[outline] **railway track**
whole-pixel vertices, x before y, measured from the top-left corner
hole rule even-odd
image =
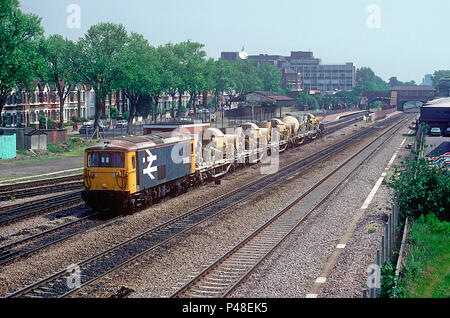
[[[34,215],[41,214],[57,210],[63,207],[69,207],[82,202],[81,191],[74,191],[69,193],[61,195],[53,196],[37,202],[32,203],[2,211],[0,214],[0,226],[9,223],[15,222]]]
[[[32,188],[41,186],[50,185],[69,182],[78,181],[82,182],[83,180],[83,175],[72,175],[74,176],[57,177],[55,178],[39,180],[16,183],[6,184],[0,186],[0,193],[11,191],[18,190],[25,188]]]
[[[89,208],[85,208],[85,212],[87,215],[75,220],[24,238],[2,246],[0,246],[0,265],[4,265],[16,260],[30,255],[55,244],[63,241],[88,230],[104,224],[103,219],[95,219],[102,213],[96,212]]]
[[[39,186],[30,188],[28,187],[20,188],[13,190],[0,192],[0,201],[6,201],[11,200],[11,197],[15,199],[29,197],[51,193],[63,192],[72,190],[81,189],[82,187],[82,181],[71,181],[73,182],[57,183],[50,185]]]
[[[303,194],[295,199],[277,213],[270,219],[229,251],[220,257],[174,293],[170,297],[227,297],[268,257],[293,231],[343,183],[348,179],[351,174],[363,164],[369,157],[375,153],[401,129],[406,122],[402,121],[385,132],[378,138],[350,157],[343,163]]]
[[[65,268],[11,294],[6,297],[66,297],[110,273],[119,269],[125,265],[142,256],[225,210],[241,202],[250,198],[255,194],[269,186],[300,173],[315,163],[331,156],[337,151],[344,149],[360,138],[366,137],[381,128],[377,127],[370,127],[309,157],[282,168],[274,175],[266,175],[244,186],[212,200],[199,207],[143,232],[127,240],[76,264],[82,274],[78,288],[68,288],[67,280],[70,276]],[[384,123],[390,126],[396,119],[389,119]]]

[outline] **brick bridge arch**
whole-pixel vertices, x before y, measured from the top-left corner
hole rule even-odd
[[[409,101],[419,101],[425,103],[429,101],[434,99],[437,95],[437,91],[433,87],[427,86],[396,86],[391,88],[391,90],[377,91],[365,91],[361,93],[362,106],[368,106],[372,101],[380,100],[394,108],[395,106],[398,110],[403,111],[404,104]]]

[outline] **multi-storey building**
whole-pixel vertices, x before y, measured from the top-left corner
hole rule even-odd
[[[337,64],[333,65],[329,64],[322,64],[320,59],[314,57],[312,52],[296,51],[292,51],[290,56],[272,55],[263,54],[257,55],[249,55],[248,58],[254,61],[256,65],[267,62],[278,67],[283,72],[282,83],[284,90],[288,85],[293,90],[315,91],[328,92],[326,91],[344,90],[349,91],[355,88],[356,84],[356,67],[354,63]],[[236,52],[222,52],[221,57],[230,60],[236,60],[240,55]]]
[[[422,81],[422,85],[428,86],[432,86],[433,83],[432,80],[433,75],[431,74],[425,74],[423,79]]]
[[[301,73],[302,85],[302,89],[306,91],[317,90],[323,92],[338,90],[344,90],[349,91],[354,89],[356,85],[356,67],[354,63],[336,64],[321,64],[321,60],[314,57],[312,52],[306,52],[299,51],[295,52],[291,52],[291,56],[286,58],[293,69]]]

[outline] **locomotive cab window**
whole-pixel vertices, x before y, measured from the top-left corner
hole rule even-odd
[[[124,168],[124,164],[125,158],[124,153],[118,152],[89,152],[88,155],[87,166],[90,167]]]

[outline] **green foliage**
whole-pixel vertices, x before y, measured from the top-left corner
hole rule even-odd
[[[78,147],[82,146],[87,143],[83,138],[79,137],[71,137],[64,143],[51,143],[47,144],[47,150],[51,153],[61,154],[66,153],[72,152],[78,148]]]
[[[110,117],[111,119],[115,119],[119,116],[119,112],[117,108],[113,107],[110,107]]]
[[[445,96],[449,96],[450,86],[450,77],[446,77],[439,80],[437,89],[438,89],[439,94]]]
[[[394,173],[387,183],[388,186],[394,189],[398,198],[401,212],[405,215],[417,219],[420,215],[434,213],[439,220],[450,221],[450,172],[446,170],[431,168],[425,159],[421,158],[416,161],[407,161],[394,168]],[[397,172],[402,171],[402,173]]]
[[[375,233],[377,230],[377,228],[373,226],[369,226],[368,225],[367,230],[369,234],[371,233]]]
[[[39,76],[42,81],[52,84],[56,87],[57,93],[59,97],[60,109],[61,115],[64,111],[64,101],[76,83],[76,77],[69,59],[71,42],[59,35],[51,35],[48,39],[44,39],[40,42],[39,51],[44,61],[44,65],[39,70]],[[63,116],[60,116],[59,128],[63,128]]]
[[[152,47],[146,39],[142,35],[135,33],[131,33],[119,55],[117,69],[118,73],[115,79],[115,86],[121,89],[130,102],[130,110],[129,115],[132,119],[135,114],[138,104],[144,95],[155,97],[159,96],[163,91],[161,74],[163,73],[162,65],[156,49]],[[116,118],[119,113],[117,110]],[[148,103],[146,106],[150,106]]]
[[[311,109],[316,109],[320,108],[319,102],[317,100],[315,96],[316,95],[310,95],[306,92],[299,92],[299,93],[297,96],[297,106],[307,106]]]
[[[390,262],[386,262],[381,269],[381,293],[380,298],[399,298],[403,297],[404,293],[404,288],[398,285],[399,279],[395,274],[395,268]]]
[[[389,80],[389,85],[390,87],[399,86],[413,86],[417,85],[414,80],[412,80],[408,82],[402,82],[397,79],[397,77],[391,77]]]
[[[376,75],[372,69],[368,67],[362,67],[356,70],[356,86],[359,91],[369,91],[388,90],[390,89],[389,85]]]
[[[280,70],[275,66],[269,63],[262,63],[258,68],[258,73],[259,77],[263,84],[264,91],[269,91],[278,94],[284,93],[280,85],[281,85],[282,74]]]
[[[37,71],[42,65],[42,60],[38,52],[38,44],[43,35],[44,31],[40,24],[41,19],[35,15],[22,13],[18,0],[1,0],[0,3],[0,114],[6,102],[7,95],[16,87],[20,85],[29,86],[35,78]]]
[[[39,129],[54,129],[58,128],[58,122],[55,121],[51,119],[46,118],[43,114],[39,114]]]
[[[254,66],[252,61],[248,59],[244,60],[238,60],[234,63],[234,67],[235,67],[233,76],[235,84],[235,91],[240,94],[248,93],[252,91],[263,90],[264,86],[262,81],[259,76],[257,68]]]
[[[73,145],[77,143],[81,143],[85,141],[83,138],[79,137],[72,137],[68,139],[67,143],[71,145]]]
[[[450,70],[438,70],[433,73],[432,80],[432,84],[434,88],[438,89],[439,85],[439,83],[442,79],[449,78],[450,78]]]
[[[410,244],[404,272],[402,277],[401,284],[405,291],[405,297],[422,298],[446,298],[450,297],[450,275],[448,272],[448,266],[450,259],[450,244],[449,240],[450,228],[450,223],[445,221],[439,221],[435,215],[431,214],[421,215],[414,223],[410,232]]]
[[[82,122],[81,119],[75,116],[72,116],[71,119],[71,121],[75,122],[73,123],[78,123]]]
[[[101,113],[105,106],[105,101],[107,97],[111,93],[113,89],[121,89],[116,80],[121,77],[121,57],[128,40],[127,33],[123,25],[111,23],[100,23],[90,27],[84,36],[78,40],[76,44],[68,42],[68,48],[70,65],[77,77],[77,81],[91,85],[95,92],[95,119],[94,124],[97,129]]]

